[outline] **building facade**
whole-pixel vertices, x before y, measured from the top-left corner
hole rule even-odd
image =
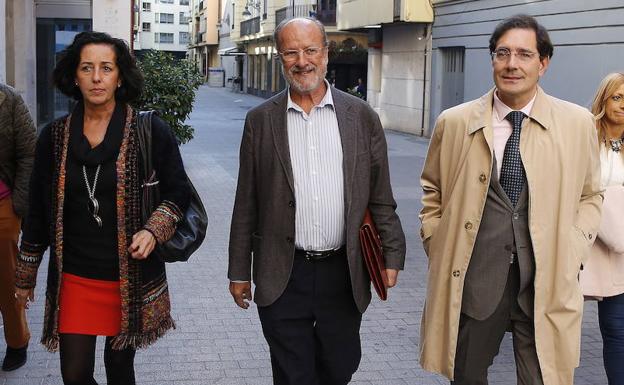
[[[493,85],[491,63],[488,46],[489,37],[497,24],[504,18],[521,13],[532,15],[548,29],[554,46],[554,54],[548,69],[540,84],[548,94],[588,107],[601,79],[610,72],[624,70],[624,4],[621,0],[603,0],[590,2],[583,0],[553,0],[531,1],[487,0],[433,0],[436,18],[432,31],[432,52],[431,113],[430,118],[431,128],[440,112],[447,108],[478,97],[487,92]]]
[[[428,125],[429,104],[428,95],[430,76],[430,62],[428,58],[430,50],[430,30],[433,19],[433,11],[428,0],[338,0],[337,14],[338,30],[366,31],[368,35],[368,56],[367,99],[369,103],[378,113],[384,127],[392,129],[420,135],[424,134]]]
[[[135,26],[136,30],[134,42],[134,49],[137,55],[141,55],[144,51],[151,50],[165,51],[179,58],[186,58],[188,48],[191,43],[191,29],[190,31],[191,17],[190,6],[191,0],[135,0],[135,10],[138,17],[135,21]]]
[[[26,103],[32,115],[36,117],[37,105],[36,83],[37,79],[35,26],[36,22],[34,1],[16,0],[0,0],[0,49],[0,81],[13,87],[19,92]]]
[[[232,0],[222,0],[220,10],[219,10],[221,17],[218,30],[219,36],[218,54],[219,66],[223,71],[225,81],[224,85],[238,92],[242,92],[242,60],[237,60],[237,56],[244,56],[245,54],[239,51],[237,45],[231,38],[231,34],[232,30],[236,29],[235,7],[235,2]]]
[[[218,53],[220,13],[219,14],[221,0],[191,0],[191,13],[190,36],[191,42],[189,46],[188,54],[189,58],[195,62],[197,67],[204,77],[205,81],[209,82],[213,82],[221,86],[223,85],[223,76],[222,71],[218,71],[219,61]]]

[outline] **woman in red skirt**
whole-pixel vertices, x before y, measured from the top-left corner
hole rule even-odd
[[[18,302],[26,307],[32,298],[38,269],[46,248],[50,250],[42,343],[51,351],[59,350],[64,384],[97,384],[93,378],[96,336],[106,336],[104,359],[108,384],[134,384],[134,357],[136,349],[149,345],[175,325],[170,314],[170,305],[164,261],[149,257],[157,242],[162,243],[171,238],[178,222],[189,203],[190,192],[177,144],[168,126],[156,116],[152,121],[152,152],[159,155],[153,162],[160,184],[161,203],[144,224],[141,218],[140,204],[142,176],[136,127],[138,114],[129,105],[141,92],[143,79],[125,42],[97,32],[82,32],[63,53],[54,71],[54,83],[60,91],[78,101],[70,115],[60,118],[43,129],[38,140],[30,189],[30,211],[25,219],[16,280]]]

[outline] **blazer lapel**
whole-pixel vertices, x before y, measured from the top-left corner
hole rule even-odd
[[[340,134],[343,153],[344,195],[345,193],[345,215],[348,214],[352,200],[352,189],[355,172],[356,162],[356,158],[358,151],[357,147],[358,121],[355,117],[350,101],[338,92],[332,87],[332,96]]]
[[[290,155],[288,139],[287,120],[287,98],[288,87],[273,101],[273,107],[269,112],[270,124],[273,136],[275,148],[292,192],[294,194],[294,180]]]

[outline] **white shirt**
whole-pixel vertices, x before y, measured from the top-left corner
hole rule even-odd
[[[290,155],[294,180],[295,200],[295,246],[299,249],[319,251],[338,248],[344,244],[345,230],[343,160],[342,143],[330,88],[326,81],[327,91],[320,103],[312,108],[309,115],[291,99],[289,90],[287,109],[287,129]]]
[[[494,154],[497,161],[497,174],[499,178],[502,167],[504,152],[506,144],[512,133],[513,129],[511,122],[504,118],[513,110],[502,102],[497,95],[497,92],[494,92],[494,101],[492,117],[493,137]],[[519,110],[527,116],[529,116],[536,98],[537,92],[526,106]]]
[[[620,186],[624,185],[624,158],[621,153],[617,153],[611,150],[609,144],[601,146],[600,151],[601,173],[601,184],[602,188],[613,186]],[[624,147],[620,151],[624,151]]]

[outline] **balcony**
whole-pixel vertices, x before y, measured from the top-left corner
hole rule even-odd
[[[316,12],[316,19],[323,23],[326,26],[335,26],[336,24],[336,11],[335,9],[331,10],[327,9],[323,10],[324,9],[321,9]]]
[[[276,25],[277,25],[284,20],[296,17],[314,17],[327,26],[332,26],[336,25],[336,10],[324,9],[323,7],[319,8],[316,4],[305,4],[303,5],[288,6],[276,10],[275,15]]]
[[[257,16],[248,20],[246,20],[240,23],[240,35],[243,36],[255,34],[260,32],[260,21],[261,17]]]

